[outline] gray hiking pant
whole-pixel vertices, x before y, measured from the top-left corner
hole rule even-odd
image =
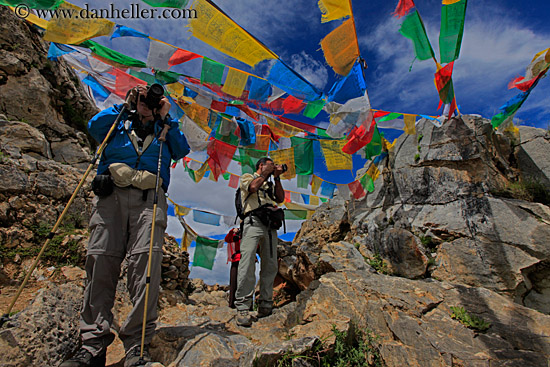
[[[259,307],[272,308],[273,300],[273,283],[278,271],[277,250],[278,239],[276,230],[270,230],[264,225],[260,221],[256,216],[246,217],[243,229],[243,234],[240,246],[241,255],[241,259],[239,263],[237,281],[237,290],[235,296],[235,306],[237,310],[249,310],[252,305],[254,291],[256,283],[255,274],[255,268],[256,250],[259,243],[260,245],[260,257],[261,261],[260,274],[260,295],[258,301]],[[271,232],[272,242],[272,246],[270,246],[269,237],[269,232]]]
[[[148,190],[145,202],[142,190],[131,188],[116,188],[110,196],[103,198],[94,197],[90,226],[90,234],[86,262],[87,282],[81,314],[80,329],[83,346],[95,356],[103,352],[114,339],[111,329],[113,318],[112,308],[114,304],[115,296],[122,260],[126,257],[128,262],[127,277],[127,286],[133,306],[132,310],[118,333],[126,350],[141,343],[141,335],[145,298],[146,281],[154,198],[154,190]],[[163,190],[159,189],[151,269],[151,275],[146,323],[145,344],[149,343],[153,336],[156,324],[161,271],[163,237],[167,223],[167,205]]]

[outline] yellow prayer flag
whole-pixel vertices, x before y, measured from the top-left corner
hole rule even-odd
[[[174,82],[176,83],[166,84],[165,87],[169,94],[176,99],[183,97],[184,91],[184,85],[178,82]]]
[[[277,58],[277,55],[268,49],[222,12],[215,7],[206,0],[195,0],[192,9],[196,11],[197,17],[189,19],[189,25],[192,31],[193,36],[222,52],[250,66],[254,66],[259,62],[263,60]]]
[[[415,124],[417,115],[403,114],[404,118],[404,132],[409,135],[413,135],[416,134]]]
[[[393,147],[395,144],[395,139],[393,143],[390,143],[387,139],[383,138],[382,139],[382,145],[384,150],[386,151],[390,151]]]
[[[288,124],[279,121],[269,117],[265,116],[268,123],[270,129],[273,133],[282,137],[290,137],[294,136],[303,131],[303,130]]]
[[[442,4],[445,5],[450,5],[458,2],[462,0],[442,0]]]
[[[256,139],[255,148],[257,150],[262,150],[267,151],[269,148],[271,135],[256,135]]]
[[[359,54],[356,34],[353,19],[349,19],[326,36],[321,42],[321,46],[327,63],[333,68],[335,72],[341,75],[347,75],[353,66]]]
[[[380,174],[380,172],[375,164],[372,164],[367,171],[366,174],[370,176],[373,182],[376,181],[376,180]]]
[[[205,131],[210,134],[212,130],[208,125],[208,120],[210,111],[206,108],[201,106],[196,103],[189,105],[180,105],[188,117],[192,120]]]
[[[248,78],[248,74],[241,71],[230,67],[223,87],[222,88],[223,92],[235,97],[240,98],[243,92],[247,82]]]
[[[180,216],[184,216],[188,214],[191,210],[191,208],[189,208],[176,204],[175,205],[175,211],[176,215]]]
[[[343,152],[342,149],[347,142],[346,140],[320,140],[321,146],[325,159],[327,167],[327,170],[331,171],[334,170],[352,170],[352,159],[351,155]]]
[[[312,193],[315,194],[317,193],[320,186],[322,182],[322,179],[314,175],[312,175],[312,180],[311,184],[312,188]],[[313,200],[313,197],[310,197],[310,202],[311,204],[318,205],[318,200],[319,198],[317,196],[317,200],[316,204],[314,204],[311,200]]]
[[[66,14],[66,16],[53,17],[48,23],[46,29],[43,39],[47,41],[65,44],[78,44],[89,39],[96,37],[110,34],[115,25],[113,22],[100,18],[84,18],[81,14],[84,9],[64,1],[57,10],[62,14]],[[68,16],[69,12],[72,16]]]
[[[310,205],[313,205],[318,206],[319,204],[319,197],[315,196],[310,196]]]
[[[291,179],[295,177],[296,173],[294,157],[294,148],[288,148],[290,149],[285,149],[273,151],[272,150],[269,154],[275,163],[279,165],[282,164],[287,164],[288,170],[280,177],[283,179]]]
[[[205,174],[209,169],[208,161],[205,161],[199,170],[195,171],[195,182],[197,183],[201,181]]]
[[[322,13],[322,17],[321,22],[323,23],[343,18],[351,15],[350,0],[319,0],[318,5]]]
[[[38,17],[34,14],[30,12],[26,9],[23,8],[25,7],[20,7],[16,10],[17,9],[13,7],[9,7],[12,11],[17,12],[19,18],[24,18],[25,20],[38,26],[41,28],[46,29],[48,24],[48,21],[44,19]]]

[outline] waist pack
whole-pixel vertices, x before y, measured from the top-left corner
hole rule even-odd
[[[100,197],[106,197],[112,194],[114,187],[114,183],[112,177],[109,175],[96,175],[92,182],[92,189],[95,194]]]
[[[284,210],[270,205],[264,205],[252,211],[251,214],[257,217],[264,225],[270,229],[278,230],[284,223]]]

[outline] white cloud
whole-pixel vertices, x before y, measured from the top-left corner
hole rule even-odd
[[[322,62],[315,60],[312,56],[303,51],[298,54],[292,54],[290,61],[290,66],[297,72],[315,86],[321,90],[324,89],[328,80],[328,73],[327,69]]]

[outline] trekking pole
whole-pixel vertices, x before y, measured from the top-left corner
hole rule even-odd
[[[9,316],[12,310],[12,309],[27,283],[30,277],[37,265],[47,246],[54,237],[56,232],[68,210],[95,164],[101,155],[109,140],[111,135],[118,123],[122,115],[129,107],[131,99],[133,95],[130,92],[126,101],[125,101],[121,110],[101,144],[96,151],[92,160],[82,178],[55,224],[54,226],[48,235],[46,240],[36,258],[32,264],[23,281],[5,313],[0,319],[0,327],[2,327],[5,322],[9,321]]]
[[[160,144],[159,145],[159,153],[155,187],[153,207],[152,224],[147,268],[146,283],[145,298],[143,319],[142,326],[142,332],[140,350],[140,361],[145,362],[143,359],[146,325],[147,320],[148,304],[150,285],[152,257],[155,229],[156,215],[158,200],[159,183],[160,177],[163,143],[166,139],[166,135],[171,126],[166,123],[159,137]]]

